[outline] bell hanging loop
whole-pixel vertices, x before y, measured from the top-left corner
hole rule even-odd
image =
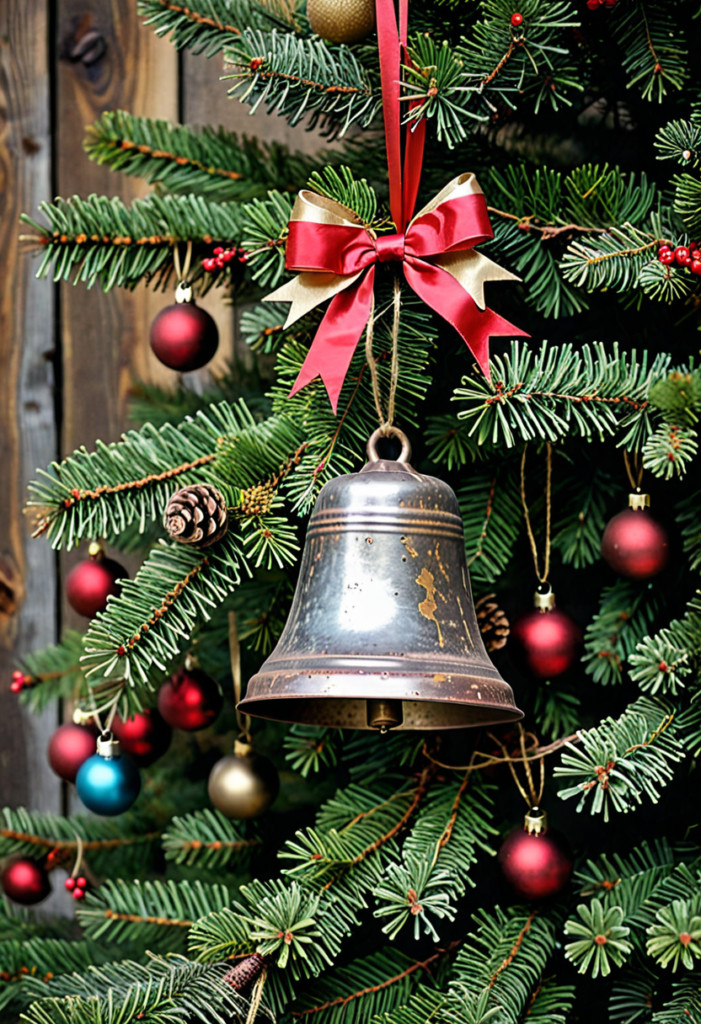
[[[409,462],[411,451],[408,439],[397,427],[377,429],[368,442],[368,463],[357,473],[338,477],[322,487],[311,515],[291,611],[276,648],[250,682],[239,710],[254,717],[360,730],[443,730],[508,723],[522,718],[510,687],[500,676],[484,648],[472,598],[465,556],[463,524],[456,496],[446,482],[418,473]],[[390,434],[402,443],[397,459],[382,458],[378,450],[379,439]]]

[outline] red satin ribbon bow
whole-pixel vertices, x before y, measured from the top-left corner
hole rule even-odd
[[[307,190],[300,192],[290,218],[285,266],[300,275],[265,299],[292,302],[286,327],[327,299],[332,298],[290,394],[294,394],[319,375],[325,385],[334,411],[356,347],[371,314],[376,262],[399,262],[408,286],[458,331],[488,378],[488,336],[526,334],[484,305],[484,282],[492,279],[519,279],[472,249],[493,236],[484,196],[473,174],[464,174],[454,179],[408,223],[404,232],[375,237],[349,208]],[[392,0],[376,0],[390,189],[390,208],[397,227],[405,224],[415,203],[422,159],[425,121],[406,136],[404,185],[401,179],[399,93],[400,43],[406,45],[406,0],[400,0],[401,41]]]

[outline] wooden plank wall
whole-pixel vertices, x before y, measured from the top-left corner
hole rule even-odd
[[[0,460],[0,804],[56,810],[67,806],[67,797],[45,763],[45,747],[58,718],[52,710],[39,718],[23,715],[8,688],[14,660],[23,652],[53,641],[63,626],[85,626],[62,600],[64,574],[85,554],[81,551],[55,559],[44,541],[32,541],[21,509],[28,481],[38,467],[84,444],[90,449],[95,439],[116,440],[127,424],[128,391],[134,379],[172,383],[175,375],[155,361],[148,345],[148,327],[155,313],[172,299],[141,288],[132,293],[101,291],[34,281],[32,262],[18,252],[19,212],[33,212],[42,198],[99,192],[131,198],[147,191],[140,182],[115,174],[90,162],[82,151],[83,128],[105,110],[121,107],[136,114],[201,123],[214,123],[314,150],[319,141],[261,113],[250,119],[246,108],[227,97],[220,59],[178,55],[170,43],[140,25],[133,0],[0,0],[0,389],[0,440],[3,456]],[[235,312],[213,293],[204,303],[219,323],[221,344],[213,369],[222,366],[235,346]]]

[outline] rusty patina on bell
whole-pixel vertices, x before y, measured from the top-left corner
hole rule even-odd
[[[465,559],[463,525],[454,491],[444,482],[418,473],[409,463],[410,449],[406,437],[394,428],[403,445],[398,460],[379,459],[376,447],[379,431],[368,442],[369,461],[360,472],[333,479],[321,491],[311,515],[297,588],[287,624],[274,651],[249,683],[240,711],[261,718],[354,729],[444,730],[504,723],[522,718],[509,685],[499,675],[486,653],[476,618]]]

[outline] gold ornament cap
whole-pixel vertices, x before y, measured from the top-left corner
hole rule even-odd
[[[536,590],[534,597],[534,606],[541,614],[554,609],[556,605],[555,596],[549,583],[541,583]]]
[[[546,812],[537,806],[533,806],[524,817],[524,830],[527,834],[537,836],[544,834],[547,830],[548,824]]]
[[[104,552],[103,547],[100,541],[91,541],[88,548],[88,554],[91,559],[96,560],[100,559],[104,557]]]
[[[650,497],[648,493],[633,492],[628,494],[628,507],[634,510],[642,510],[650,507]]]
[[[312,30],[325,40],[336,43],[353,43],[363,39],[372,32],[375,26],[375,0],[307,0],[307,14]]]

